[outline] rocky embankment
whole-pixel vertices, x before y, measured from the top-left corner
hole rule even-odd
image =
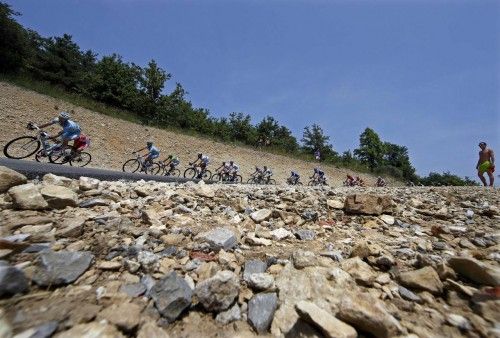
[[[431,188],[349,189],[210,185],[189,183],[182,185],[148,182],[104,182],[86,178],[72,180],[48,174],[40,182],[27,182],[25,177],[5,168],[0,168],[0,337],[157,337],[247,337],[258,335],[285,337],[492,337],[500,335],[500,275],[499,190],[477,188]]]

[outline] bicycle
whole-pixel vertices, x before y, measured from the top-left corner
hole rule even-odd
[[[265,178],[261,175],[258,175],[256,176],[252,174],[250,174],[251,177],[248,181],[247,179],[247,184],[254,184],[271,185],[275,185],[277,184],[275,180],[269,177]]]
[[[137,157],[128,160],[123,164],[122,169],[123,172],[134,173],[139,170],[144,173],[150,175],[157,175],[160,170],[160,164],[153,162],[146,163],[145,159],[139,154],[135,152],[133,152]]]
[[[199,169],[201,167],[193,164],[194,163],[189,163],[190,167],[189,167],[185,170],[183,174],[184,178],[193,179],[198,178],[196,179],[210,180],[212,176],[212,173],[207,169],[206,168],[201,171],[201,173]]]
[[[4,147],[3,152],[6,157],[14,159],[23,159],[31,156],[35,154],[35,160],[38,162],[45,162],[46,158],[51,163],[61,164],[68,163],[71,165],[82,167],[86,166],[91,160],[91,155],[86,152],[80,152],[79,154],[75,152],[68,153],[67,150],[73,148],[70,146],[64,147],[60,144],[50,144],[48,133],[42,130],[35,124],[30,122],[27,126],[27,130],[36,131],[37,135],[35,136],[22,136],[9,141]]]
[[[318,179],[320,178],[315,177],[313,179],[308,182],[308,186],[328,186],[327,182],[326,184],[326,179],[324,178]]]
[[[215,173],[211,178],[212,181],[218,181],[224,183],[241,183],[242,181],[243,180],[241,175],[237,174],[233,176],[232,174],[222,172],[220,173]]]
[[[168,165],[164,162],[166,161],[160,161],[159,163],[160,169],[158,173],[159,174],[163,176],[169,176],[176,177],[180,177],[181,172],[180,171],[180,170],[175,167],[177,166],[175,166],[172,168],[169,163]]]
[[[302,186],[303,184],[304,183],[300,182],[300,179],[293,180],[290,178],[287,179],[287,184],[289,185],[293,185]]]

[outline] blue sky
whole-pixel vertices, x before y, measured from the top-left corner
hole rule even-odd
[[[391,1],[261,0],[56,0],[6,0],[23,15],[17,20],[45,36],[71,34],[81,47],[105,55],[116,52],[128,60],[144,66],[152,57],[173,76],[166,90],[172,90],[176,81],[182,83],[195,106],[208,108],[214,116],[224,116],[234,111],[251,114],[255,123],[268,114],[290,128],[300,140],[304,126],[318,122],[330,136],[334,148],[340,152],[357,147],[360,133],[368,126],[376,130],[383,140],[407,146],[419,174],[449,170],[462,176],[474,176],[479,141],[484,140],[500,153],[500,1],[474,0]]]

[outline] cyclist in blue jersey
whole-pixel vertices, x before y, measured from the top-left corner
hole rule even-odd
[[[300,178],[300,176],[297,172],[293,171],[291,171],[291,174],[289,178],[288,179],[288,183],[293,185],[297,184]]]
[[[317,181],[321,183],[325,183],[326,181],[325,173],[319,168],[314,168],[314,172],[312,177],[309,178],[314,179]]]
[[[42,129],[55,124],[59,124],[63,129],[57,134],[48,139],[55,139],[59,137],[61,138],[63,147],[66,147],[70,141],[74,141],[79,138],[81,133],[81,129],[79,125],[74,121],[70,119],[69,113],[65,112],[61,112],[58,116],[49,122],[38,127]]]
[[[149,166],[150,165],[152,164],[153,160],[159,157],[160,156],[160,152],[158,148],[154,146],[152,141],[147,141],[147,145],[143,148],[134,152],[134,153],[138,153],[142,151],[146,150],[149,152],[144,155],[141,156],[145,159],[145,164]]]

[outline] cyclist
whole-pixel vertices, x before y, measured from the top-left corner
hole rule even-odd
[[[310,177],[310,179],[313,179],[320,183],[325,183],[326,181],[325,173],[319,168],[314,168],[314,171],[313,176]]]
[[[382,187],[386,186],[386,182],[385,181],[382,177],[379,176],[377,179],[376,186],[378,187]]]
[[[176,155],[171,154],[163,161],[165,165],[166,166],[170,166],[170,168],[168,171],[169,173],[173,171],[180,163],[180,161]]]
[[[42,129],[55,124],[59,124],[62,128],[60,132],[54,136],[47,138],[53,140],[59,137],[61,137],[62,142],[61,145],[63,148],[68,146],[69,141],[74,141],[80,136],[81,132],[81,128],[77,123],[70,119],[69,113],[63,111],[55,118],[49,122],[45,124],[40,125],[39,128]],[[73,144],[72,151],[73,153],[76,149]]]
[[[258,167],[255,167],[255,171],[251,174],[250,173],[251,177],[257,178],[256,179],[260,180],[262,177],[263,170]]]
[[[226,161],[222,162],[221,166],[218,167],[215,171],[220,174],[222,175],[230,173],[229,172],[229,166],[228,162],[224,162]]]
[[[268,182],[273,174],[271,170],[266,166],[263,166],[263,168],[261,176],[264,181]]]
[[[291,174],[289,178],[288,179],[288,183],[293,185],[297,184],[300,178],[300,176],[297,172],[293,171],[291,171]]]
[[[158,148],[154,146],[152,141],[147,141],[146,145],[147,146],[143,148],[134,152],[134,153],[138,153],[142,151],[146,150],[149,152],[144,155],[140,156],[144,158],[144,166],[148,166],[152,165],[154,159],[158,158],[160,156],[160,152]]]
[[[355,182],[354,184],[354,177],[348,174],[347,173],[347,177],[346,181],[348,186],[354,186]]]
[[[210,161],[209,157],[206,155],[201,154],[203,153],[199,153],[195,161],[190,164],[196,167],[199,166],[201,170],[200,171],[197,178],[199,178],[201,179]],[[200,162],[198,165],[197,162],[200,161]]]
[[[364,187],[364,181],[358,176],[357,175],[354,181],[354,185],[361,186],[359,187]]]
[[[229,171],[228,173],[230,177],[231,181],[234,181],[239,170],[239,166],[234,163],[235,162],[231,160],[229,163]]]

